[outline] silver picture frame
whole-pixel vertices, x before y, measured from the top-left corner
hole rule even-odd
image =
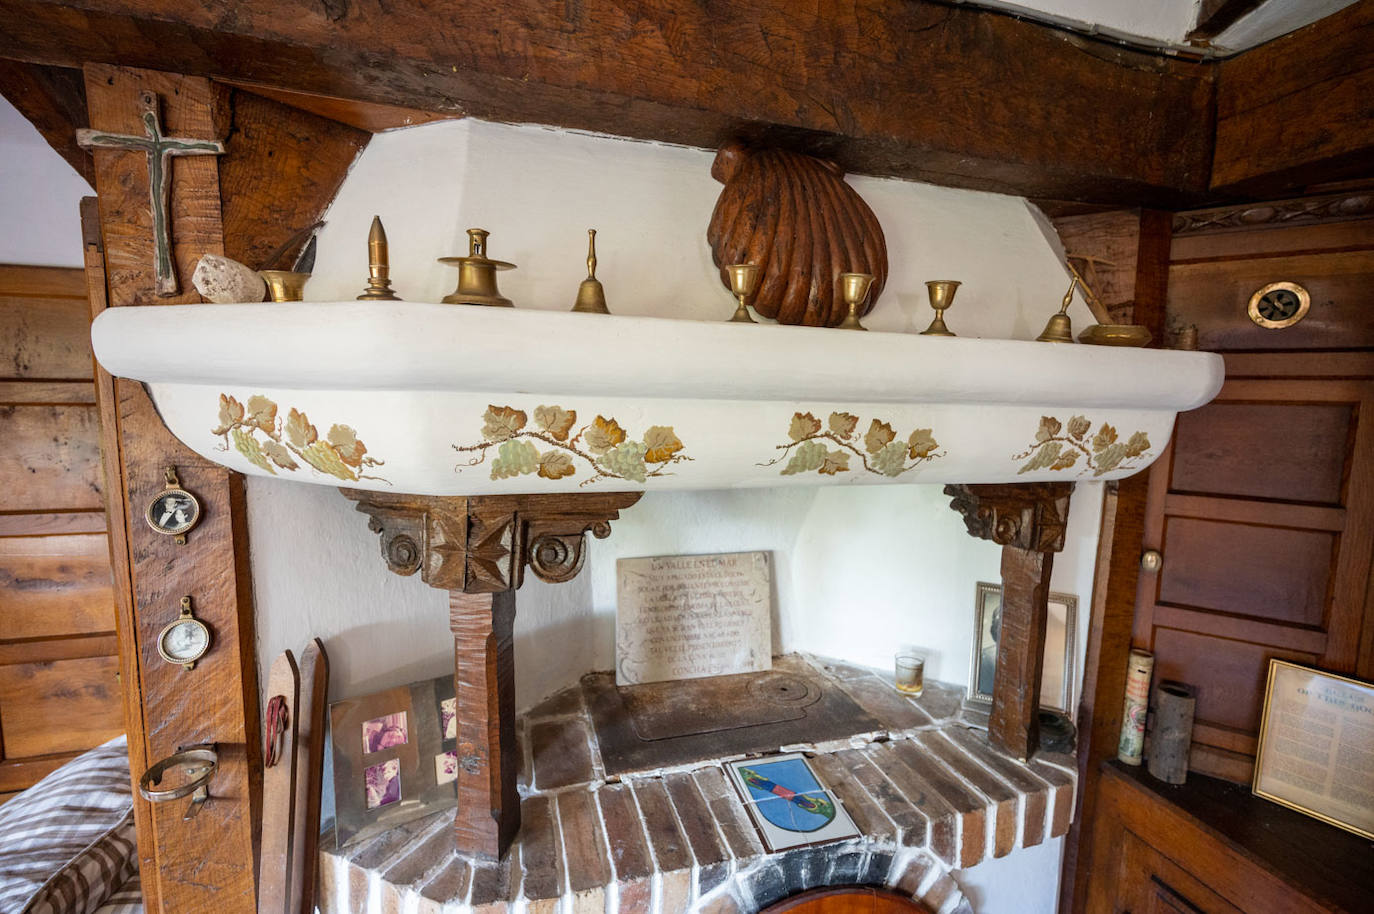
[[[1073,715],[1076,649],[1076,620],[1078,599],[1075,595],[1053,592],[1048,595],[1049,608],[1041,688],[1041,707]],[[997,642],[996,622],[1002,599],[1002,588],[1000,584],[977,582],[971,660],[965,707],[974,711],[988,711],[992,703],[992,688],[995,675]]]

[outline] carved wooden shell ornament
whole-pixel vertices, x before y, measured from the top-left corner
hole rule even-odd
[[[712,177],[725,184],[708,225],[707,238],[726,290],[731,287],[725,266],[750,262],[759,266],[763,277],[752,303],[759,314],[788,325],[835,326],[847,315],[839,276],[845,272],[868,273],[876,277],[861,314],[870,312],[885,286],[888,270],[886,246],[881,227],[868,205],[844,180],[837,164],[798,153],[772,149],[751,150],[736,142],[722,147],[713,162]]]

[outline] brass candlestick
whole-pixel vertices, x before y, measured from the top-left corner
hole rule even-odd
[[[504,307],[513,307],[512,301],[500,295],[496,282],[496,271],[515,269],[515,264],[490,259],[486,256],[488,231],[479,228],[467,229],[469,240],[469,254],[465,257],[441,257],[438,262],[459,267],[458,285],[456,291],[440,299],[444,303]]]
[[[947,326],[944,320],[944,313],[952,304],[957,288],[962,284],[958,281],[940,280],[926,282],[930,306],[936,311],[936,316],[928,328],[920,333],[921,335],[944,336],[952,337],[956,336]]]
[[[595,250],[596,229],[588,229],[589,241],[587,261],[588,277],[581,282],[572,311],[582,313],[610,314],[606,303],[603,286],[595,276],[597,261]]]
[[[1069,289],[1064,295],[1059,312],[1051,316],[1044,330],[1036,339],[1037,341],[1055,343],[1074,343],[1071,320],[1066,312],[1072,300],[1074,291],[1079,281],[1078,275],[1074,271]]]
[[[748,301],[757,290],[759,282],[759,266],[752,264],[735,264],[726,267],[731,283],[731,289],[738,302],[737,309],[728,322],[757,323],[750,315],[748,309]]]
[[[258,272],[267,285],[271,302],[291,302],[303,300],[303,290],[306,283],[311,277],[312,273],[280,270],[264,270]]]
[[[848,308],[848,315],[837,325],[837,329],[857,330],[864,331],[868,330],[860,322],[858,311],[867,297],[875,277],[870,274],[845,272],[840,274],[843,298]]]
[[[401,301],[390,288],[389,271],[389,257],[387,237],[379,216],[374,215],[368,238],[369,266],[369,278],[367,288],[356,299],[361,301]]]

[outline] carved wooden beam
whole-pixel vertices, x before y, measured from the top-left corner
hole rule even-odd
[[[976,538],[986,539],[1003,546],[1001,569],[1003,597],[989,732],[990,742],[1021,759],[1029,759],[1038,748],[1038,713],[1047,617],[1047,602],[1054,553],[1063,549],[1072,482],[992,485],[947,485],[944,492],[953,497],[951,506],[962,515],[969,533]]]
[[[520,809],[516,783],[513,629],[516,593],[527,567],[546,582],[559,583],[573,579],[584,565],[586,533],[605,539],[618,512],[638,501],[642,493],[466,497],[419,496],[341,489],[370,518],[369,528],[381,535],[381,552],[392,572],[407,576],[418,573],[427,584],[450,592],[450,626],[455,638],[455,685],[458,727],[458,809],[455,828],[459,852],[491,859],[502,857],[519,829]]]

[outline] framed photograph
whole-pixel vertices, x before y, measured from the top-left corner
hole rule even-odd
[[[733,762],[726,765],[729,776],[766,848],[772,853],[798,846],[834,842],[860,834],[839,800],[821,782],[802,753],[791,754]]]
[[[1076,648],[1076,626],[1077,596],[1053,592],[1048,595],[1048,616],[1041,686],[1041,706],[1072,715]],[[975,708],[990,708],[993,696],[1002,603],[1002,585],[979,582],[976,587],[974,635],[966,704]]]
[[[1374,758],[1374,684],[1298,665],[1278,659],[1270,659],[1252,786],[1254,794],[1367,838],[1374,839],[1374,785],[1370,778],[1370,760]]]
[[[447,676],[401,686],[371,695],[332,703],[330,709],[337,840],[340,847],[371,837],[398,824],[456,805],[456,782],[459,763],[456,748],[456,705],[452,678]]]

